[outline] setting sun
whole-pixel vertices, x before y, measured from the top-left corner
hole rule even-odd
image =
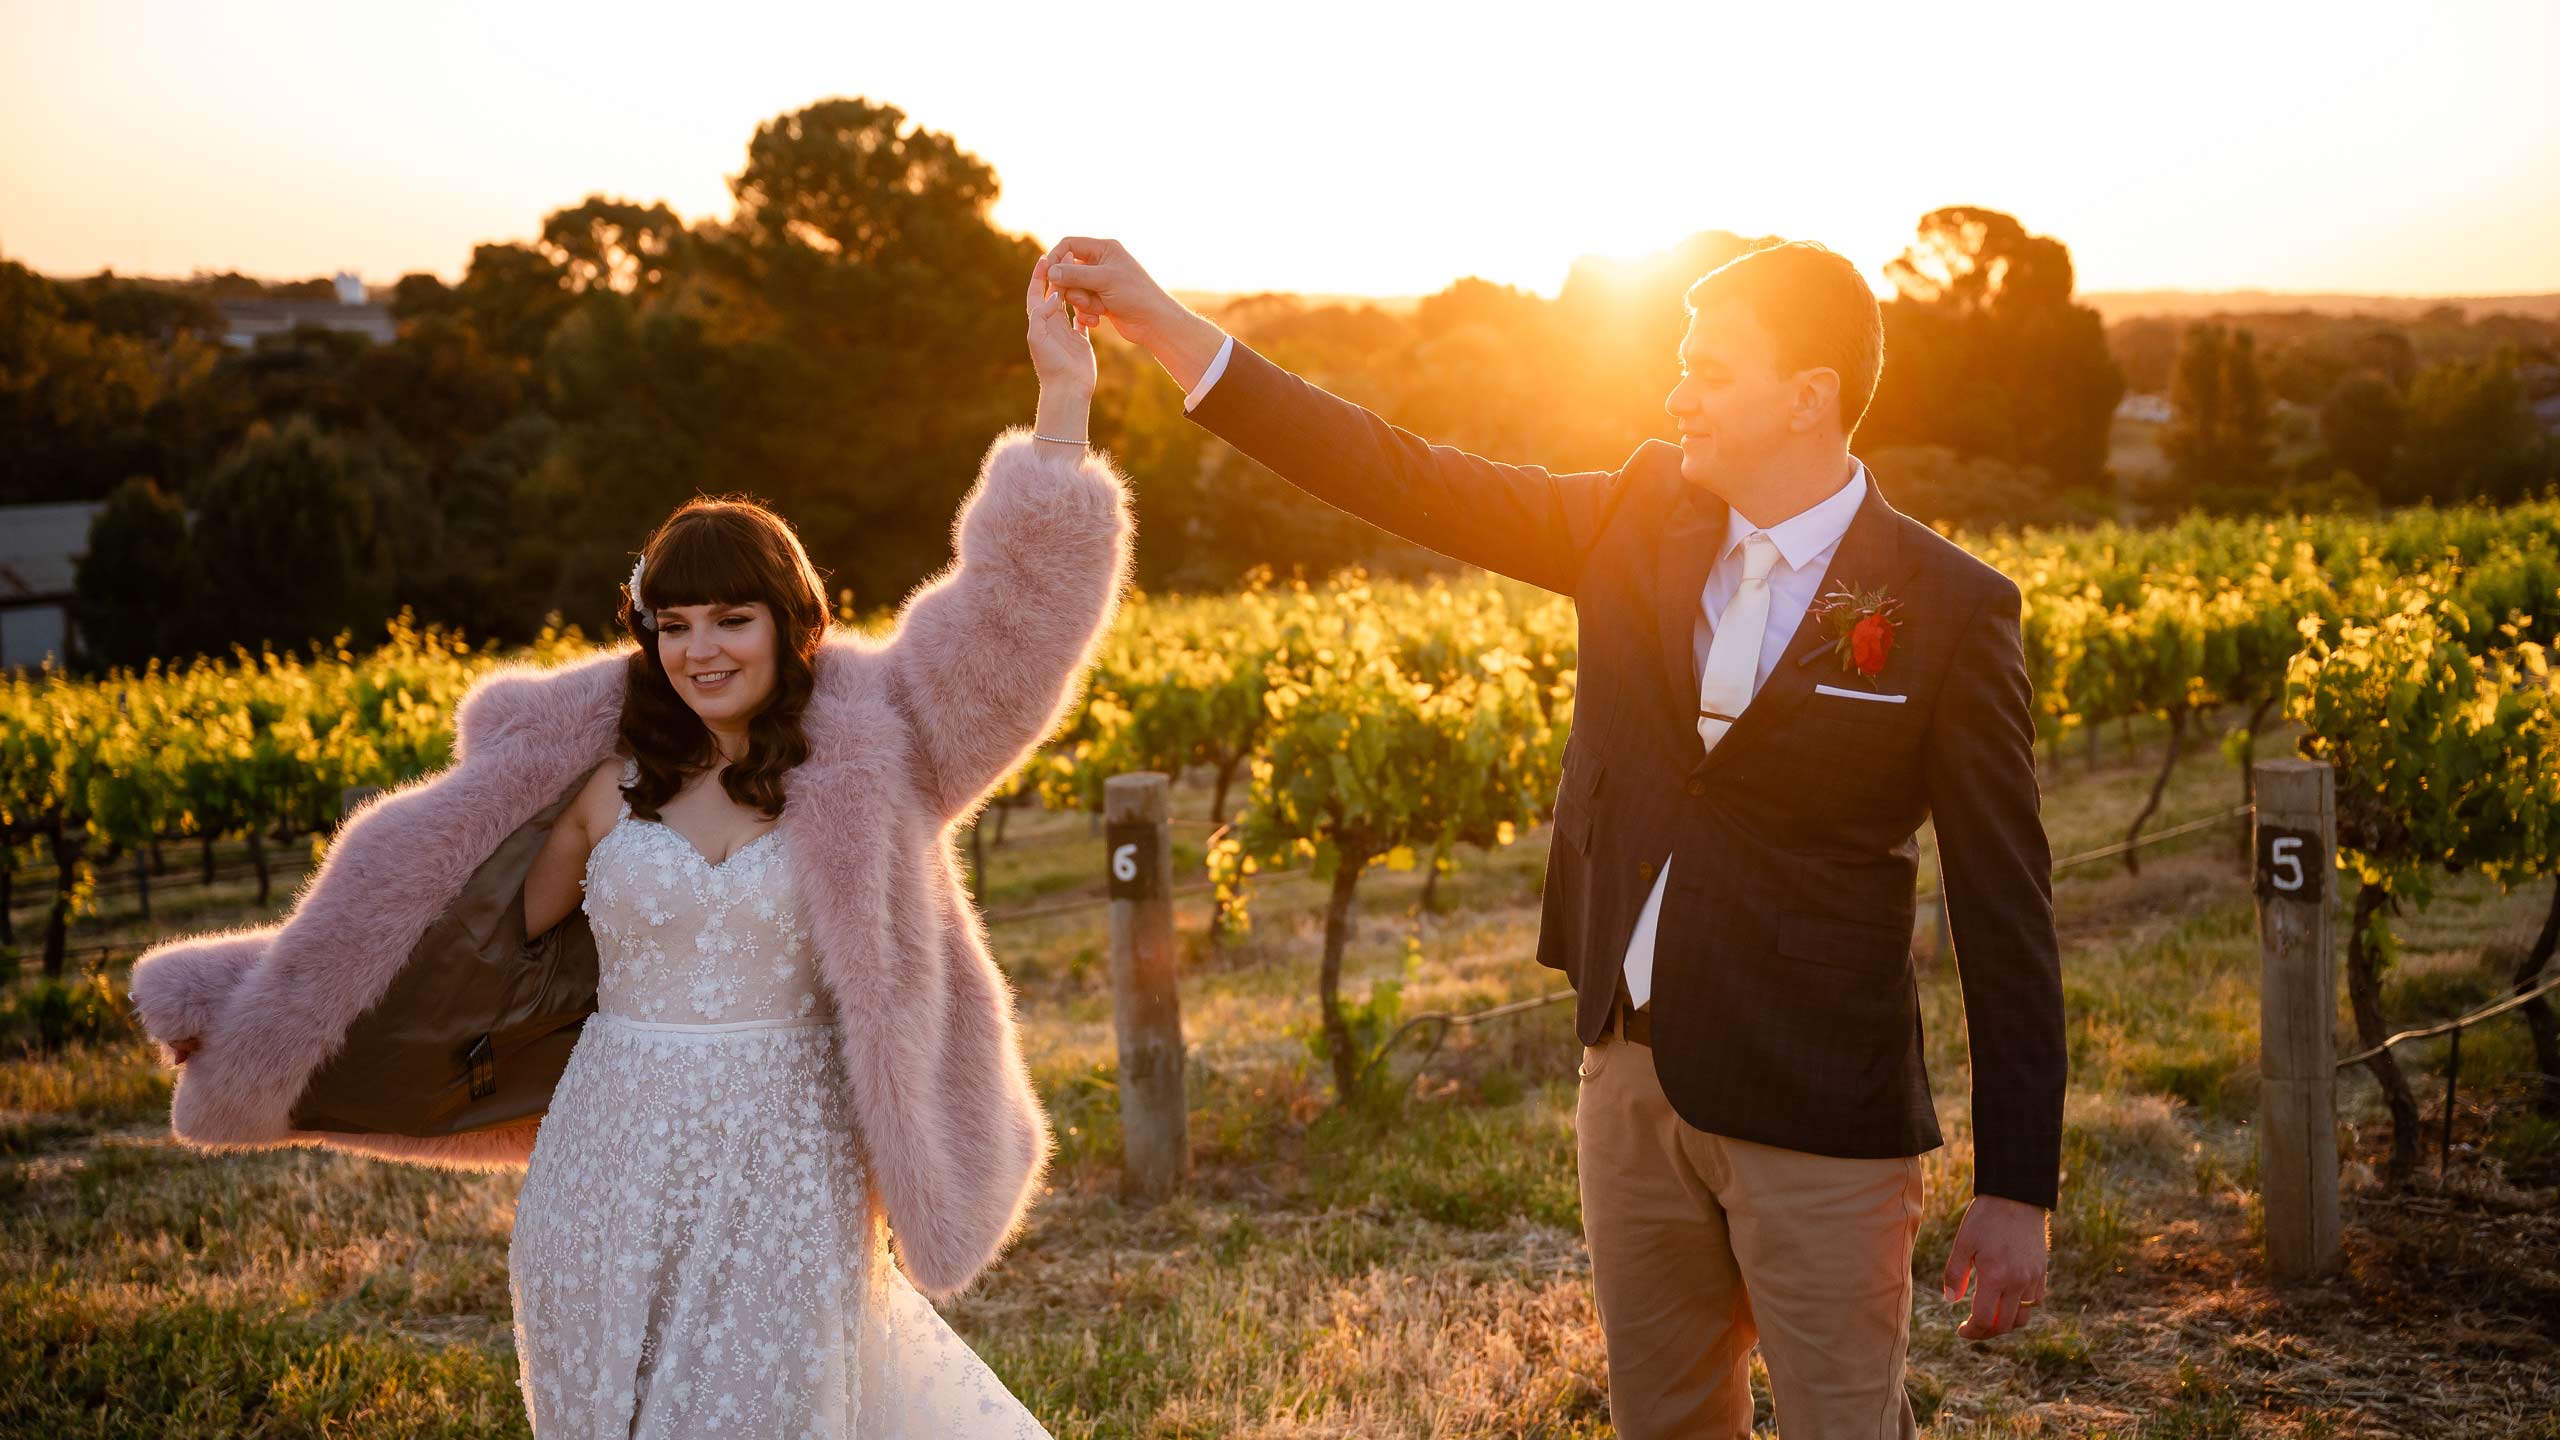
[[[1141,243],[1180,289],[1415,295],[1470,273],[1551,295],[1578,256],[1645,254],[1707,227],[1822,239],[1875,272],[1929,209],[1957,203],[1999,207],[2072,244],[2085,289],[2237,287],[2472,294],[2560,288],[2549,237],[2560,223],[2560,131],[2542,68],[2560,48],[2560,11],[2546,5],[2087,8],[2002,3],[1926,20],[1907,8],[1625,3],[1444,15],[1377,4],[1314,4],[1265,14],[1167,3],[1079,12],[1042,5],[764,10],[753,25],[709,25],[693,7],[631,6],[601,27],[577,11],[479,4],[425,8],[145,4],[10,7],[0,22],[0,250],[49,273],[223,270],[289,277],[351,269],[380,284],[413,270],[457,278],[475,241],[527,237],[544,213],[594,193],[670,205],[688,220],[724,216],[745,138],[762,119],[832,94],[889,102],[993,164],[1004,187],[997,223],[1040,237],[1103,232]]]

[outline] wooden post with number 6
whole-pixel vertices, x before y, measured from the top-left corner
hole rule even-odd
[[[2336,850],[2334,775],[2326,762],[2278,758],[2255,764],[2254,870],[2262,956],[2259,1160],[2265,1255],[2272,1278],[2305,1281],[2334,1274],[2341,1262],[2341,1215],[2334,1101],[2335,972],[2333,958],[2334,865]]]
[[[1189,1158],[1184,1086],[1184,1048],[1176,983],[1167,775],[1155,771],[1111,776],[1105,782],[1104,812],[1108,870],[1110,963],[1119,1063],[1118,1085],[1123,1134],[1126,1189],[1144,1199],[1162,1199],[1178,1188],[1187,1172]]]

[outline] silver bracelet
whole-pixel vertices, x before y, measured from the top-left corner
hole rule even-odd
[[[1084,448],[1090,444],[1088,439],[1076,439],[1046,435],[1034,430],[1034,439],[1077,445]]]

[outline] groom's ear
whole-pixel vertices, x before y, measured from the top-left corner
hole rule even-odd
[[[1837,371],[1829,367],[1816,366],[1794,374],[1789,406],[1789,428],[1799,434],[1817,429],[1839,413],[1838,404],[1842,379]]]

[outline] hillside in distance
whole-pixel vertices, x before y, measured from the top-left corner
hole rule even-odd
[[[2243,289],[2216,291],[2158,290],[2080,292],[2075,298],[2097,310],[2107,325],[2134,318],[2200,319],[2216,315],[2260,315],[2304,312],[2332,316],[2360,315],[2396,322],[2412,321],[2439,307],[2453,306],[2473,320],[2499,313],[2546,321],[2560,321],[2560,293],[2462,296],[2425,296]],[[1422,297],[1309,293],[1294,296],[1309,307],[1370,305],[1388,314],[1409,314]],[[1194,309],[1213,314],[1228,303],[1257,292],[1178,291],[1177,298]]]
[[[2541,320],[2560,320],[2560,293],[2517,295],[2437,296],[2296,292],[2251,289],[2223,291],[2150,290],[2136,291],[2083,291],[2075,298],[2097,310],[2108,324],[2137,317],[2200,318],[2218,314],[2263,314],[2308,312],[2325,315],[2362,315],[2397,321],[2413,320],[2443,305],[2459,308],[2471,319],[2502,313]]]

